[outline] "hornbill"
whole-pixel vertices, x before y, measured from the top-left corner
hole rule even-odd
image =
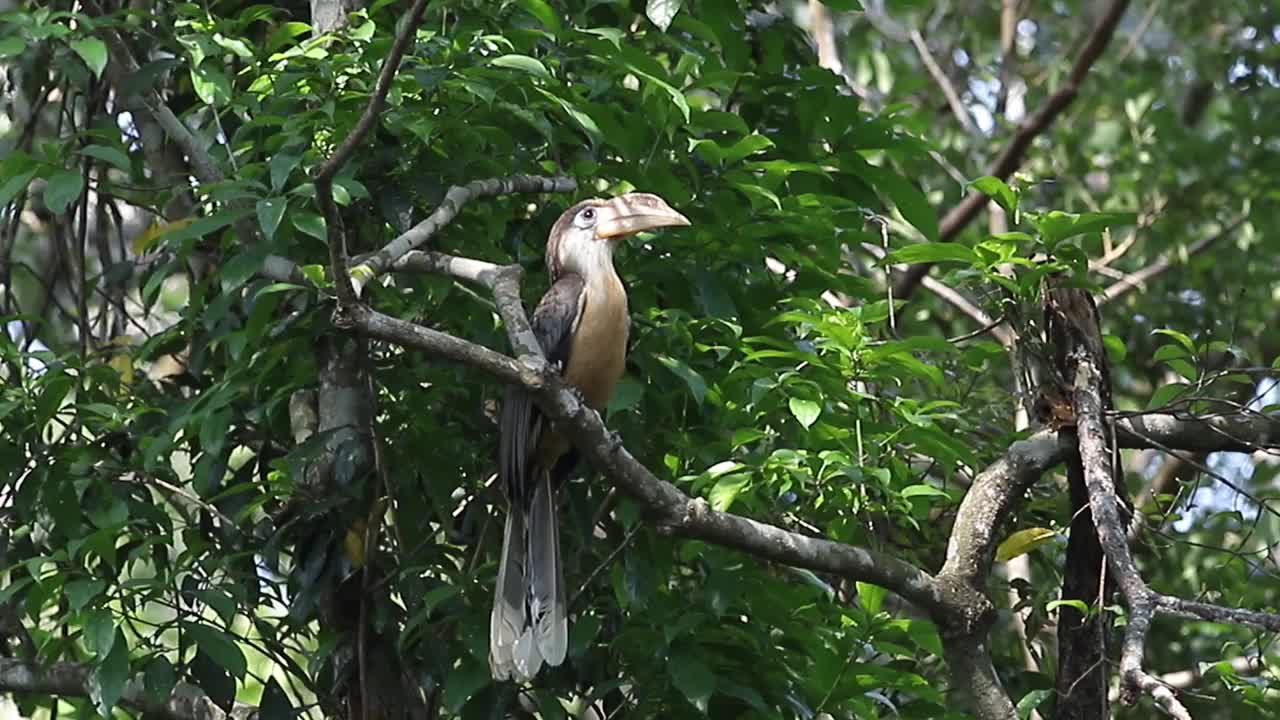
[[[553,428],[524,388],[509,385],[500,411],[499,473],[509,504],[490,627],[490,666],[494,679],[530,680],[544,663],[558,666],[566,655],[568,623],[558,535],[556,491],[572,470],[577,458],[569,440]],[[586,405],[600,412],[605,408],[624,369],[629,327],[627,295],[613,265],[613,250],[620,240],[641,231],[690,223],[656,194],[628,193],[614,198],[584,200],[564,212],[552,226],[544,258],[552,283],[536,307],[531,320],[532,329],[551,366],[579,393]]]

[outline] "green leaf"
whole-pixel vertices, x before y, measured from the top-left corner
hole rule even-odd
[[[220,69],[210,62],[191,69],[190,74],[194,89],[201,100],[207,105],[218,107],[229,103],[231,95],[231,84],[227,77]]]
[[[731,474],[720,478],[712,488],[708,495],[709,503],[713,509],[723,512],[727,511],[736,498],[750,483],[750,474]]]
[[[82,154],[104,161],[123,171],[128,172],[131,170],[131,165],[128,155],[119,149],[112,147],[94,144],[81,149]]]
[[[99,662],[93,673],[90,683],[90,695],[100,715],[104,718],[112,718],[112,710],[119,701],[130,675],[128,645],[122,633],[117,632],[111,652]]]
[[[269,163],[272,191],[278,191],[283,188],[289,177],[301,161],[302,155],[279,152],[274,155]]]
[[[616,413],[624,411],[633,407],[640,401],[644,392],[644,385],[629,377],[625,377],[620,380],[610,401],[607,410],[607,414],[610,418]]]
[[[492,682],[488,668],[469,656],[464,656],[458,666],[450,670],[444,684],[444,706],[449,713],[454,714],[478,691]]]
[[[645,13],[648,19],[665,32],[682,6],[684,0],[647,0]]]
[[[883,601],[887,594],[887,590],[880,586],[873,584],[858,581],[855,585],[861,606],[869,613],[873,615],[881,611]]]
[[[945,491],[932,485],[924,484],[915,484],[905,487],[900,494],[902,498],[907,499],[915,497],[941,497],[950,499],[950,495]]]
[[[1087,616],[1089,613],[1089,604],[1081,600],[1063,600],[1059,599],[1048,602],[1045,608],[1046,612],[1050,613],[1056,610],[1060,607],[1064,606],[1073,608],[1077,610],[1083,615]]]
[[[1028,692],[1019,700],[1016,706],[1016,710],[1020,719],[1025,720],[1030,717],[1033,711],[1040,706],[1043,702],[1054,694],[1053,688],[1043,688]]]
[[[657,360],[678,376],[685,381],[697,404],[702,405],[707,391],[707,384],[700,374],[682,361],[665,355],[656,355]]]
[[[497,67],[513,69],[544,79],[551,79],[551,74],[543,63],[535,58],[529,56],[517,54],[508,54],[493,59],[490,64]]]
[[[972,265],[978,263],[978,257],[972,249],[966,246],[955,243],[930,242],[913,244],[898,249],[890,253],[884,262],[913,264],[920,263],[958,262]]]
[[[976,189],[994,200],[1007,211],[1012,212],[1016,211],[1019,200],[1018,195],[1002,180],[993,176],[983,176],[973,181],[971,185]]]
[[[1124,362],[1127,355],[1127,349],[1122,339],[1112,335],[1103,335],[1103,341],[1110,363],[1114,365]]]
[[[105,588],[106,584],[102,580],[92,579],[80,579],[65,583],[64,592],[67,597],[69,609],[73,612],[78,612],[99,595]]]
[[[682,92],[664,80],[643,71],[632,64],[627,67],[634,74],[656,85],[666,93],[681,112],[686,124],[689,122],[691,110],[685,97]]]
[[[737,162],[749,156],[773,147],[775,143],[767,137],[753,133],[739,140],[722,153],[723,161],[729,163]]]
[[[996,561],[1004,562],[1027,553],[1039,546],[1053,539],[1058,534],[1054,530],[1042,527],[1034,527],[1017,531],[1011,534],[997,546]]]
[[[26,49],[27,45],[26,41],[19,37],[11,36],[0,39],[0,58],[15,56],[20,54]]]
[[[263,233],[267,240],[272,240],[287,207],[287,200],[281,196],[259,200],[256,205],[257,216]]]
[[[155,655],[147,663],[144,669],[143,685],[146,697],[154,704],[161,704],[168,699],[177,681],[176,672],[171,662],[163,655]]]
[[[907,632],[917,646],[938,657],[942,657],[944,652],[942,642],[936,625],[932,621],[917,619],[905,621],[907,625]]]
[[[557,34],[562,28],[562,23],[558,12],[548,3],[544,0],[519,0],[519,5],[536,18],[549,30]]]
[[[603,138],[603,134],[597,124],[590,116],[574,107],[570,102],[539,87],[534,88],[541,94],[557,104],[582,128],[594,145],[599,144]]]
[[[1186,380],[1196,380],[1199,376],[1198,372],[1191,362],[1184,359],[1173,358],[1165,361],[1166,364]]]
[[[94,73],[95,77],[100,78],[108,60],[108,52],[105,43],[97,38],[90,37],[72,41],[70,45],[75,52],[84,62],[89,69]]]
[[[673,685],[700,711],[706,713],[710,698],[715,689],[715,677],[709,668],[693,654],[682,652],[672,653],[668,666],[668,672]]]
[[[259,246],[252,246],[233,257],[219,268],[220,285],[224,293],[228,293],[242,286],[260,270],[266,254],[266,248]]]
[[[116,629],[113,617],[109,610],[102,608],[90,613],[86,619],[83,629],[83,638],[87,650],[99,658],[104,658],[111,651],[116,635]]]
[[[928,241],[937,242],[939,234],[938,221],[936,211],[920,189],[908,179],[889,169],[867,165],[861,171],[868,175],[878,190],[884,191],[889,197],[907,222],[914,226]]]
[[[1195,345],[1191,338],[1186,334],[1172,329],[1162,328],[1153,330],[1152,334],[1164,335],[1173,339],[1186,349],[1188,355],[1195,355]]]
[[[1153,362],[1162,362],[1174,359],[1183,359],[1190,357],[1190,353],[1182,345],[1170,344],[1160,346],[1152,356]]]
[[[326,222],[322,216],[316,213],[308,211],[291,213],[291,223],[294,228],[305,234],[320,240],[327,241],[327,231]]]
[[[45,204],[52,213],[60,215],[64,213],[70,203],[80,196],[84,186],[82,175],[78,170],[62,170],[48,179],[44,194]]]
[[[30,182],[37,174],[37,170],[30,170],[11,177],[0,186],[0,207],[7,205],[21,192],[27,188]]]
[[[788,403],[791,413],[800,424],[807,430],[816,420],[819,416],[821,411],[821,406],[816,402],[802,398],[792,397]]]
[[[234,677],[238,679],[243,679],[247,670],[247,662],[241,649],[227,633],[207,625],[185,622],[181,624],[185,631],[208,657]]]
[[[1156,388],[1156,392],[1151,393],[1151,399],[1147,403],[1147,409],[1149,410],[1168,405],[1189,387],[1187,383],[1170,383]]]
[[[294,720],[297,715],[287,695],[275,677],[270,677],[265,685],[259,704],[258,720]]]

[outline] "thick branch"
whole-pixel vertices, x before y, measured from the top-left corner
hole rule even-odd
[[[937,609],[943,605],[943,598],[929,575],[907,562],[870,550],[801,535],[730,513],[714,511],[703,500],[690,498],[671,484],[656,477],[624,448],[603,424],[598,414],[583,405],[555,374],[544,372],[545,364],[518,361],[466,341],[379,313],[360,305],[350,313],[356,327],[372,337],[459,361],[485,371],[503,381],[520,383],[530,390],[541,408],[571,437],[575,444],[609,481],[637,500],[651,513],[653,521],[678,535],[717,543],[785,564],[876,584],[896,592],[924,609]]]
[[[1061,461],[1070,450],[1069,437],[1049,430],[1043,430],[1026,439],[1012,444],[1006,454],[979,473],[962,501],[958,510],[948,546],[946,560],[940,575],[954,576],[975,587],[982,587],[990,573],[996,546],[1001,536],[1001,520],[1009,516],[1011,508],[1045,471]]]
[[[1131,448],[1167,448],[1190,451],[1207,452],[1223,451],[1252,452],[1264,448],[1280,448],[1280,416],[1251,413],[1236,413],[1200,418],[1171,413],[1146,413],[1120,419],[1115,423],[1121,446]]]
[[[90,697],[93,670],[91,666],[74,663],[56,663],[46,666],[20,660],[0,658],[0,691],[86,698]],[[173,720],[228,720],[246,718],[257,712],[255,707],[237,706],[232,713],[226,713],[203,692],[194,686],[183,683],[178,685],[164,703],[155,703],[147,698],[142,677],[138,676],[126,684],[120,700],[121,704],[151,716]]]
[[[1113,0],[1112,4],[1093,30],[1085,47],[1075,62],[1065,83],[1034,113],[1024,120],[1001,154],[988,168],[986,174],[1006,179],[1020,166],[1026,152],[1036,138],[1047,130],[1053,122],[1074,100],[1089,71],[1112,39],[1115,29],[1128,7],[1129,0]],[[973,190],[942,217],[939,228],[939,241],[949,241],[955,238],[981,211],[989,199],[983,193]],[[914,292],[923,277],[929,273],[932,264],[912,265],[900,279],[895,290],[895,296],[904,299]]]

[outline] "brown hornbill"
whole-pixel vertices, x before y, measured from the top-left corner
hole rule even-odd
[[[560,665],[566,655],[568,621],[558,535],[556,492],[577,461],[570,441],[554,429],[523,387],[509,386],[500,413],[499,473],[509,504],[490,627],[490,665],[494,679],[526,681],[536,674],[543,664]],[[627,293],[613,266],[613,251],[619,241],[640,231],[690,224],[688,220],[655,194],[629,193],[610,199],[587,199],[564,212],[551,228],[544,258],[553,284],[538,303],[531,320],[532,329],[549,363],[581,396],[586,405],[600,412],[605,408],[624,369],[629,327]]]

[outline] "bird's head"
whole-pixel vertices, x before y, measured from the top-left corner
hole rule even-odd
[[[688,219],[655,194],[632,192],[609,199],[591,199],[583,201],[566,210],[554,224],[549,237],[546,255],[547,268],[554,279],[570,271],[586,276],[596,271],[611,268],[613,247],[620,241],[639,232],[665,227],[690,225]]]

